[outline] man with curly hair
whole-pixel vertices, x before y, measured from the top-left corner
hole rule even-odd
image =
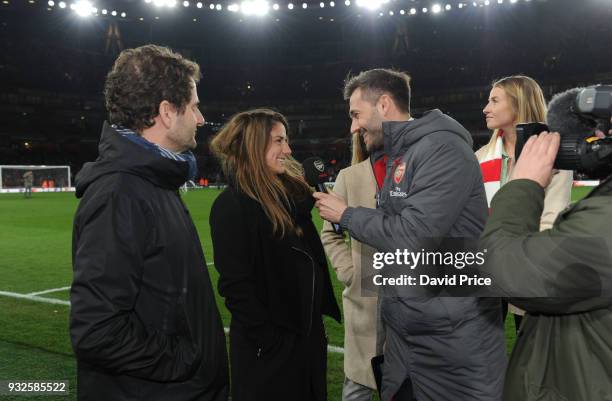
[[[195,132],[205,121],[199,109],[196,85],[200,77],[199,66],[167,48],[148,45],[122,51],[107,77],[104,92],[110,122],[104,124],[97,161],[86,164],[76,177],[77,197],[81,199],[74,221],[73,232],[73,279],[71,294],[70,334],[77,361],[77,396],[79,400],[192,400],[213,401],[228,400],[228,365],[223,328],[199,238],[188,211],[178,193],[179,187],[196,173],[195,158],[190,150],[196,147]]]

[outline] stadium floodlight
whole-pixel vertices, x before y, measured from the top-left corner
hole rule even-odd
[[[452,6],[450,4],[446,4],[445,6],[445,10],[448,11],[452,9]]]
[[[307,9],[308,6],[307,3],[302,3],[302,7],[303,9]]]
[[[401,9],[400,12],[401,15],[405,15],[405,10]]]
[[[516,0],[510,0],[510,3],[515,3],[518,1]]]
[[[484,5],[486,6],[490,5],[490,0],[485,0]]]
[[[498,5],[499,4],[503,4],[503,0],[497,0]]]
[[[222,6],[221,4],[217,4],[215,7],[217,11],[221,11],[222,10]]]
[[[183,6],[185,7],[189,7],[190,4],[189,1],[185,0],[184,2],[183,0]]]
[[[66,3],[64,1],[60,1],[59,3],[59,7],[62,9],[66,8]]]
[[[431,9],[433,13],[437,14],[441,12],[442,11],[442,7],[438,4],[434,4]]]
[[[381,6],[382,2],[381,0],[357,0],[356,4],[360,7],[369,9],[370,10],[375,10],[379,8]]]
[[[463,3],[459,3],[458,6],[459,9],[462,9],[463,7]]]
[[[91,3],[87,0],[79,0],[74,6],[74,10],[78,16],[83,17],[88,17],[93,14],[93,7]]]
[[[203,7],[203,3],[201,2],[197,2],[196,5],[197,8],[201,9]]]
[[[289,3],[288,5],[288,9],[291,10],[293,10],[294,6],[292,3]]]
[[[422,12],[425,13],[429,12],[428,11],[428,10],[425,6],[423,9],[422,7]]]
[[[227,8],[228,11],[232,12],[236,12],[240,11],[240,6],[238,4],[234,3],[231,3]]]
[[[279,4],[275,3],[274,5],[273,3],[272,9],[276,11],[280,9],[280,8]]]
[[[394,15],[394,12],[393,11],[389,11],[389,15],[392,16]]]
[[[52,7],[56,4],[55,3],[53,0],[49,0],[48,3],[49,6]]]
[[[345,6],[350,6],[351,3],[350,0],[345,0],[345,3],[344,1]]]
[[[107,15],[108,11],[105,9],[103,9],[102,12],[103,15]]]
[[[416,8],[411,8],[409,12],[410,12],[411,15],[415,15],[417,12]]]
[[[320,8],[324,8],[325,7],[325,3],[324,2],[320,2]]]
[[[122,12],[121,15],[122,18],[126,18],[127,14],[124,12]]]
[[[240,7],[243,14],[248,16],[249,15],[262,16],[266,15],[269,11],[269,5],[268,1],[264,0],[248,0],[242,2]]]
[[[214,4],[210,4],[209,7],[211,10],[214,10],[215,5]]]
[[[112,16],[117,16],[117,11],[113,10],[111,13]]]
[[[333,1],[332,0],[329,4],[330,7],[335,7],[335,2]]]

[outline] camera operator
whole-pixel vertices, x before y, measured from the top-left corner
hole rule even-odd
[[[612,399],[612,298],[603,298],[602,294],[608,295],[612,265],[611,252],[606,243],[612,239],[612,175],[606,179],[585,198],[562,212],[551,229],[538,232],[544,201],[544,189],[551,181],[561,138],[559,133],[544,132],[529,138],[524,145],[510,181],[500,189],[492,201],[492,212],[481,238],[489,251],[486,267],[497,287],[503,291],[511,302],[527,312],[506,372],[503,400],[508,401],[562,400],[583,401]]]

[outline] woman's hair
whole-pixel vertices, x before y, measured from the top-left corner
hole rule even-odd
[[[351,146],[351,150],[352,156],[351,165],[355,165],[365,160],[369,157],[365,144],[361,135],[359,134],[352,134]]]
[[[504,90],[508,98],[515,113],[517,123],[538,122],[542,122],[546,121],[546,102],[541,88],[535,80],[529,77],[521,75],[516,75],[503,78],[492,83],[493,88],[497,87]],[[496,139],[499,130],[495,129],[492,140]]]
[[[280,123],[287,129],[289,124],[283,115],[272,110],[261,108],[238,113],[229,120],[211,142],[211,149],[220,160],[224,173],[237,188],[260,204],[272,224],[274,233],[282,237],[288,232],[292,231],[299,234],[300,230],[294,224],[289,211],[293,206],[293,199],[288,195],[309,196],[311,191],[304,179],[301,165],[295,159],[288,157],[284,164],[286,171],[282,174],[275,174],[266,163],[266,151],[271,139],[270,133],[275,123]]]

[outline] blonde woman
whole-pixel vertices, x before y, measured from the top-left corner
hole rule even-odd
[[[535,122],[544,122],[546,118],[546,104],[544,96],[540,87],[536,81],[529,77],[520,75],[516,75],[501,79],[493,83],[487,105],[483,110],[488,128],[494,131],[489,143],[477,151],[476,155],[481,167],[489,208],[492,199],[496,192],[508,181],[515,163],[516,125],[520,123]],[[551,228],[558,213],[566,207],[570,201],[573,175],[573,171],[558,171],[545,191],[544,207],[540,222],[540,230]],[[524,311],[509,304],[509,311],[514,314],[515,325],[518,332]]]
[[[292,158],[287,136],[287,121],[281,114],[267,109],[257,109],[234,115],[212,141],[211,147],[220,160],[229,184],[212,205],[210,220],[215,266],[220,275],[218,287],[232,316],[230,327],[230,348],[232,400],[285,400],[326,401],[326,359],[327,345],[322,318],[323,313],[340,321],[340,312],[333,293],[324,251],[310,215],[314,200],[301,172],[301,166]]]

